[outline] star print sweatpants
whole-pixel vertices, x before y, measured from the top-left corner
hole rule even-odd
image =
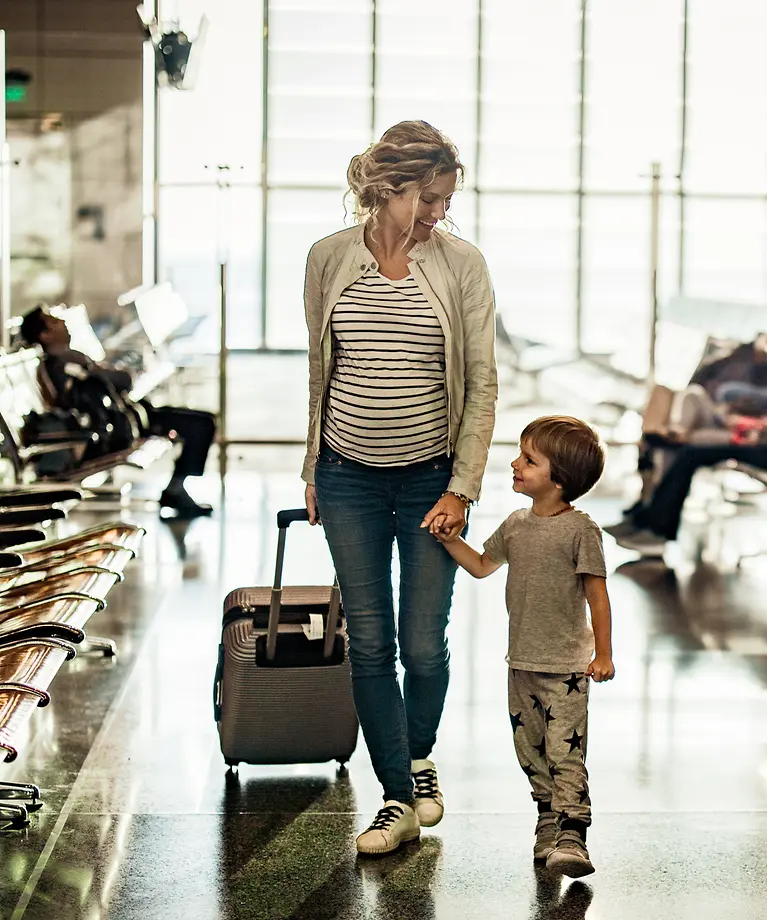
[[[589,680],[583,673],[555,674],[521,670],[510,668],[508,688],[509,709],[516,751],[521,767],[530,780],[533,800],[539,803],[551,802],[552,810],[560,815],[560,819],[571,818],[588,825],[592,822],[588,785],[588,775],[585,764],[587,740],[587,715]]]

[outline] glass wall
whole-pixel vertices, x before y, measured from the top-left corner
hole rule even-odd
[[[226,252],[230,268],[230,347],[288,349],[306,346],[301,293],[306,252],[313,241],[345,225],[345,172],[349,159],[398,120],[423,117],[455,140],[467,167],[466,186],[454,205],[456,232],[481,246],[491,268],[504,324],[510,333],[527,340],[611,356],[622,368],[646,371],[650,336],[650,171],[654,161],[662,167],[661,238],[659,293],[661,301],[681,290],[691,295],[767,303],[765,200],[767,193],[767,62],[759,43],[767,28],[767,7],[755,0],[644,0],[419,0],[270,0],[163,0],[161,16],[180,15],[181,25],[193,34],[203,10],[212,22],[196,90],[160,93],[160,276],[173,280],[194,313],[216,313],[218,258]],[[216,188],[221,165],[231,189]]]

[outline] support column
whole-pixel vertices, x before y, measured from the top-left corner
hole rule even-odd
[[[650,234],[650,335],[648,384],[653,387],[655,381],[657,329],[658,319],[658,275],[659,253],[660,215],[660,198],[661,164],[654,161],[651,166],[651,211]]]
[[[6,134],[6,107],[5,84],[6,60],[5,52],[6,44],[6,32],[0,29],[0,81],[2,85],[2,99],[0,103],[0,347],[8,348],[10,332],[8,325],[11,315],[10,244],[10,181],[11,159]]]

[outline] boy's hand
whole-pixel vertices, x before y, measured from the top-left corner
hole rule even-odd
[[[460,539],[460,533],[455,533],[451,528],[447,527],[445,529],[439,530],[433,534],[438,541],[442,544],[454,543]]]
[[[447,516],[444,512],[434,517],[428,527],[430,533],[438,539],[440,539],[443,533],[443,527],[446,532],[449,528],[446,527]]]
[[[596,682],[603,682],[613,679],[615,673],[615,669],[611,657],[604,655],[597,655],[589,665],[585,672],[587,677],[591,677]]]
[[[447,515],[441,514],[433,519],[429,527],[429,532],[441,543],[448,543],[453,541],[458,538],[459,534],[453,534],[453,529],[449,525]]]

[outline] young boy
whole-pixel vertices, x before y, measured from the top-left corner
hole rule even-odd
[[[522,431],[520,456],[513,462],[514,491],[531,497],[533,507],[513,512],[486,542],[481,555],[459,537],[449,539],[441,532],[438,519],[429,528],[455,560],[475,578],[484,578],[508,562],[506,601],[510,619],[508,695],[510,716],[518,760],[532,787],[532,797],[539,809],[533,860],[558,873],[577,878],[594,872],[586,845],[586,831],[592,820],[586,767],[588,682],[612,680],[611,617],[600,529],[586,514],[573,508],[572,502],[593,488],[604,468],[604,451],[594,430],[575,418],[556,416],[536,419]],[[591,612],[591,623],[586,612],[587,602]]]

